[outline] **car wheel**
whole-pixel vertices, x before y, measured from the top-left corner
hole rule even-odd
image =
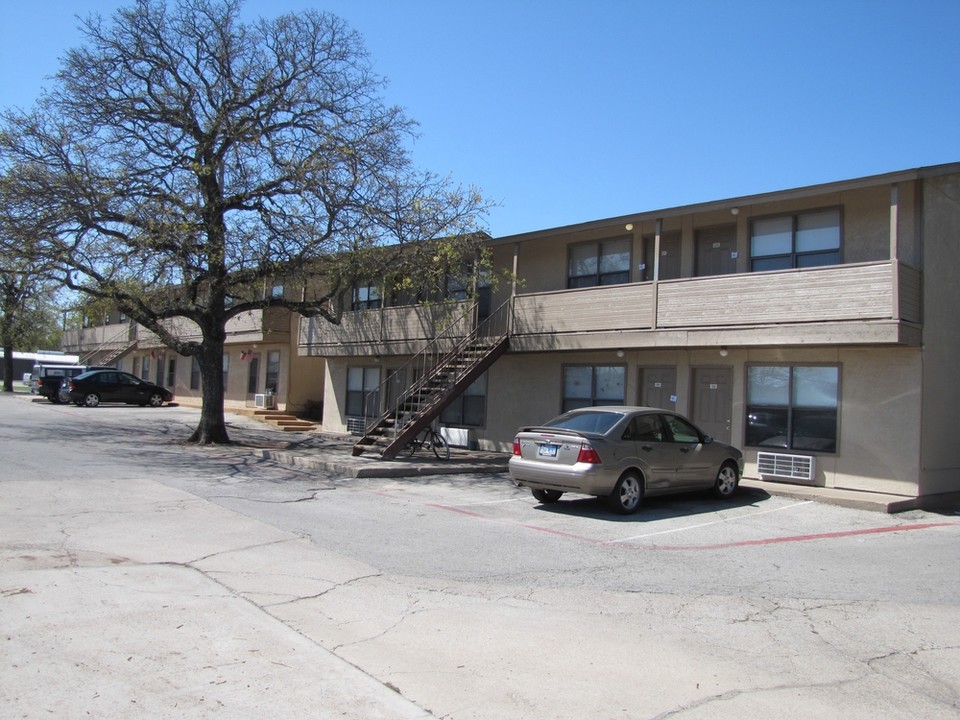
[[[66,404],[70,402],[69,390],[61,389],[59,393],[58,399],[60,403]]]
[[[549,504],[557,502],[563,494],[561,491],[546,489],[531,489],[533,497],[541,503],[545,504]]]
[[[713,491],[716,496],[722,498],[729,498],[737,489],[739,480],[737,468],[732,463],[726,463],[720,469],[717,476]]]
[[[163,403],[163,398],[160,393],[152,393],[149,397],[148,402],[150,406],[155,408],[160,407]]]
[[[93,408],[98,406],[100,402],[99,394],[94,393],[89,393],[84,396],[83,404],[87,407]]]
[[[54,404],[59,404],[60,402],[59,395],[59,391],[55,391],[49,395],[48,398],[49,401]]]
[[[620,478],[611,494],[607,498],[610,505],[614,510],[622,514],[632,514],[640,507],[643,493],[643,486],[641,477],[633,472],[627,472]]]

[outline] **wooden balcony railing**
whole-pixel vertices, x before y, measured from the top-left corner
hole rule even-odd
[[[851,321],[891,321],[882,332],[872,335],[858,332],[851,342],[896,342],[894,326],[900,323],[921,324],[921,272],[898,262],[884,261],[814,268],[692,278],[534,293],[516,296],[513,301],[511,338],[518,339],[517,350],[588,348],[576,339],[592,335],[600,346],[643,343],[637,333],[673,333],[671,343],[684,342],[676,333],[691,331],[734,331],[752,327],[779,326],[788,330],[778,333],[776,342],[790,342],[789,327],[839,327]],[[431,340],[444,324],[437,319],[450,316],[448,306],[405,306],[345,314],[339,327],[322,320],[301,320],[299,345],[313,354],[340,356],[380,354]],[[836,337],[832,342],[843,341],[842,329]]]
[[[920,272],[912,268],[890,261],[794,270],[691,278],[668,281],[559,291],[517,296],[515,300],[513,334],[577,333],[652,329],[717,328],[792,323],[817,323],[853,320],[900,320],[912,323],[921,322]]]

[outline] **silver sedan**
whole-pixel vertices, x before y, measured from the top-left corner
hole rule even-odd
[[[521,428],[514,440],[509,472],[517,487],[530,487],[535,498],[544,503],[556,502],[567,491],[607,497],[613,509],[624,514],[635,513],[644,497],[711,488],[718,497],[727,498],[736,491],[743,468],[743,456],[740,449],[712,440],[681,415],[661,409],[629,406],[584,407],[565,413],[540,426]]]

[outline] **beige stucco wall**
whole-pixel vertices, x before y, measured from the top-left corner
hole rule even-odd
[[[563,364],[627,364],[627,403],[638,403],[640,366],[672,366],[677,368],[677,411],[691,414],[691,375],[693,368],[725,366],[733,368],[732,444],[743,447],[745,412],[745,380],[747,363],[835,363],[841,366],[839,452],[835,454],[799,453],[817,456],[817,485],[908,495],[916,495],[920,434],[920,398],[916,380],[920,372],[920,351],[913,349],[879,348],[873,349],[835,348],[731,350],[725,359],[714,349],[648,351],[626,350],[622,359],[613,352],[513,354],[505,356],[488,371],[487,426],[471,432],[482,447],[507,451],[518,426],[545,421],[561,411]],[[747,476],[756,476],[756,449],[746,448]]]
[[[740,209],[735,221],[738,225],[738,272],[749,272],[749,226],[751,218],[843,206],[843,251],[845,264],[891,259],[890,224],[891,186],[880,186],[758,204]],[[624,236],[632,236],[631,282],[639,281],[643,251],[642,237],[652,237],[656,227],[655,221],[634,222],[630,231],[620,224],[580,231],[562,232],[552,236],[526,240],[520,243],[517,273],[522,280],[519,293],[533,293],[562,289],[566,286],[568,245]],[[662,233],[681,232],[681,273],[686,278],[693,275],[695,263],[695,233],[698,228],[708,228],[731,223],[733,217],[728,210],[715,210],[698,214],[663,218]],[[911,265],[917,265],[917,242],[915,228],[915,183],[904,183],[899,190],[898,228],[902,258]],[[497,267],[510,267],[513,253],[506,253],[501,246],[495,257]]]
[[[675,367],[677,371],[677,411],[691,415],[691,376],[696,367],[730,367],[733,375],[731,443],[745,450],[747,477],[756,477],[756,448],[743,448],[745,415],[746,369],[749,363],[824,363],[841,365],[838,453],[804,453],[817,457],[817,485],[912,496],[917,494],[921,431],[921,398],[916,380],[922,372],[920,350],[899,348],[838,348],[764,349],[739,350],[732,348],[725,358],[714,348],[651,351],[626,349],[621,359],[614,351],[507,354],[489,370],[485,428],[470,429],[470,438],[482,448],[508,452],[517,427],[546,420],[562,411],[562,367],[566,364],[625,364],[627,403],[638,403],[640,367]],[[387,368],[398,364],[356,359],[330,359],[325,368],[323,431],[347,432],[346,423],[339,410],[345,403],[347,366],[379,366],[383,378]]]
[[[381,379],[384,375],[383,366],[372,358],[329,358],[325,364],[324,373],[324,396],[322,430],[326,432],[337,433],[347,433],[347,420],[342,414],[346,406],[347,378],[347,370],[349,366],[381,367]]]
[[[960,442],[957,437],[960,414],[960,380],[957,375],[960,364],[960,284],[957,280],[957,270],[960,266],[960,175],[929,179],[923,193],[925,223],[924,228],[924,340],[922,386],[923,390],[923,434],[921,487],[925,494],[960,492]]]

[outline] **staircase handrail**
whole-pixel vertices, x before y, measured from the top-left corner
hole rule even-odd
[[[97,354],[106,349],[116,349],[118,344],[122,346],[121,340],[126,339],[129,343],[130,328],[129,324],[125,326],[122,326],[118,332],[105,339],[98,345],[91,350],[83,354],[81,358],[91,359],[97,356]]]
[[[407,377],[406,371],[422,369],[417,380],[399,394],[394,404],[365,424],[365,435],[392,416],[398,416],[400,407],[425,386],[430,377],[430,372],[448,359],[458,354],[471,342],[481,336],[481,331],[493,328],[496,334],[488,333],[482,336],[502,340],[509,332],[509,309],[512,304],[512,299],[508,299],[479,323],[473,322],[479,309],[479,302],[475,302],[446,326],[440,333],[415,355],[397,369],[393,376]],[[367,418],[366,411],[370,395],[375,393],[384,398],[391,378],[386,378],[374,392],[364,394],[363,406],[365,421]],[[472,330],[458,336],[456,332],[469,316],[471,322]],[[441,343],[454,342],[451,348],[445,350],[441,349]],[[494,323],[502,323],[502,328],[495,327]]]

